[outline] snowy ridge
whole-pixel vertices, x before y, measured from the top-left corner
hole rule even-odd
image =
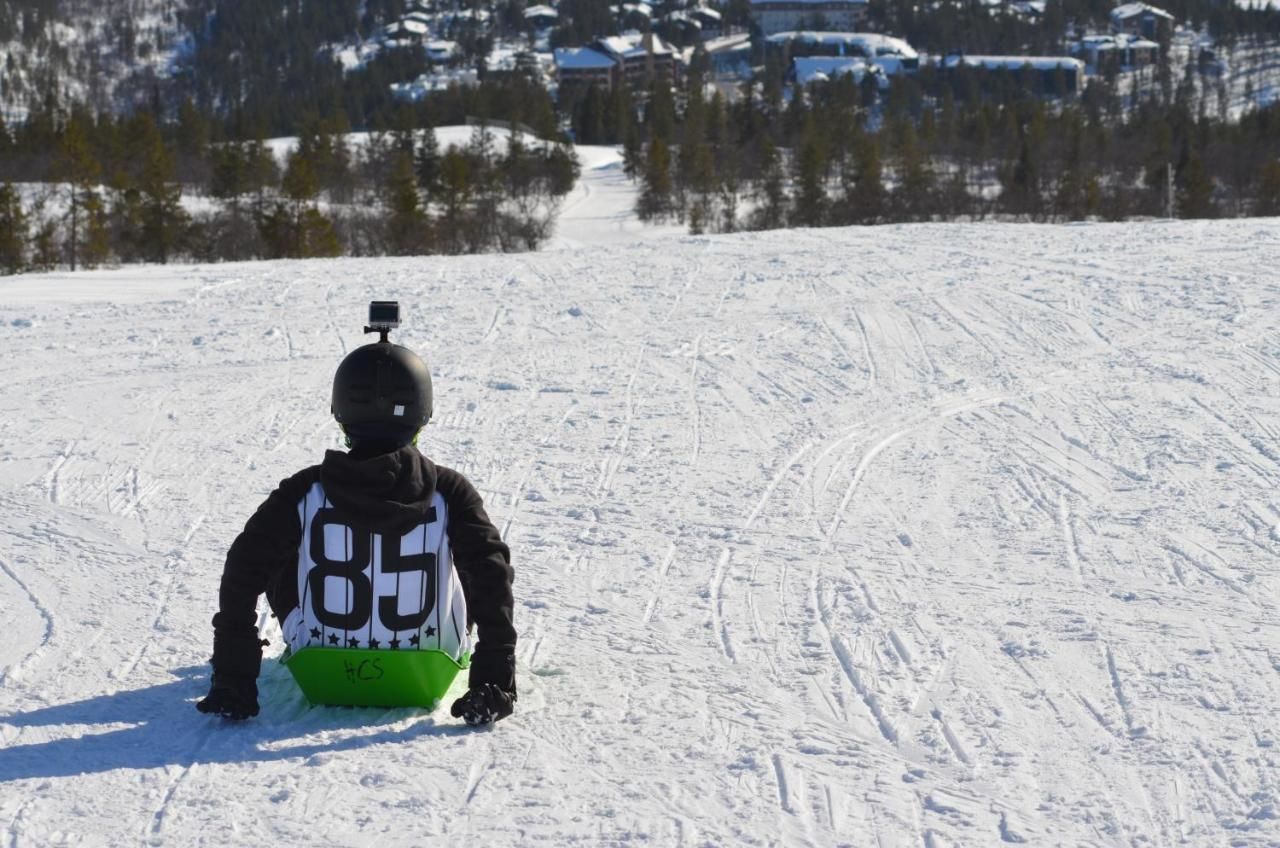
[[[530,255],[304,262],[161,268],[0,281],[0,353],[7,363],[0,421],[0,801],[0,845],[288,844],[703,845],[1273,844],[1280,825],[1280,499],[1279,220],[1079,226],[941,225],[670,238]],[[423,449],[475,481],[515,551],[521,696],[515,716],[488,732],[471,732],[437,712],[308,709],[281,667],[264,663],[262,717],[238,727],[198,715],[221,559],[245,519],[276,482],[337,444],[326,397],[335,362],[356,344],[366,300],[397,296],[406,306],[404,342],[424,352],[436,377],[437,411]]]

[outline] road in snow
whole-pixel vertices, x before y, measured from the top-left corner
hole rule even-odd
[[[1274,844],[1280,839],[1280,331],[1277,326],[1280,220],[1076,226],[940,225],[671,238],[534,255],[304,262],[163,268],[0,281],[0,611],[0,845],[245,844],[713,845]],[[424,352],[436,375],[437,413],[423,447],[476,482],[515,553],[521,697],[516,715],[487,732],[468,732],[443,711],[308,709],[285,672],[267,663],[260,719],[236,727],[197,714],[191,703],[204,692],[217,580],[227,544],[274,483],[338,443],[326,399],[335,363],[357,344],[367,299],[398,298],[408,307],[402,341]]]

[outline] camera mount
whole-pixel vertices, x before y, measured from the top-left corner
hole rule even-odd
[[[372,301],[369,305],[369,316],[368,323],[362,331],[366,334],[376,332],[380,334],[379,343],[389,343],[388,335],[391,330],[399,327],[401,323],[400,316],[400,309],[398,301]]]

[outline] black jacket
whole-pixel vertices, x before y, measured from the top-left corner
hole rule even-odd
[[[405,532],[424,520],[434,492],[441,493],[448,507],[448,535],[456,568],[462,583],[470,620],[478,629],[469,678],[471,687],[492,682],[515,692],[514,651],[517,637],[513,624],[512,570],[509,549],[485,512],[480,494],[461,473],[434,464],[412,446],[385,453],[328,451],[321,465],[310,467],[283,481],[249,520],[229,549],[221,582],[218,612],[215,617],[214,671],[224,674],[257,677],[262,652],[256,625],[256,599],[265,592],[273,612],[281,621],[298,605],[297,580],[298,554],[303,535],[298,505],[317,480],[322,483],[327,496],[348,526],[374,532]]]

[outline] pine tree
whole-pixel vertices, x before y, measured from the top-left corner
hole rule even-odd
[[[822,226],[826,219],[827,201],[825,182],[826,155],[825,146],[813,123],[809,119],[802,134],[798,153],[794,161],[795,167],[794,180],[796,187],[795,205],[790,218],[796,226],[813,227]]]
[[[6,183],[0,187],[0,270],[7,274],[19,273],[26,268],[26,246],[28,235],[28,222],[19,195],[11,184]]]
[[[675,133],[676,119],[674,102],[671,90],[667,84],[659,82],[652,85],[646,111],[646,124],[649,128],[649,140],[662,139],[665,145],[669,145],[675,141]]]
[[[467,215],[473,189],[470,156],[451,147],[441,159],[440,183],[441,187],[441,213],[437,222],[440,235],[441,246],[445,252],[453,254],[462,253],[465,243],[465,231],[468,225]]]
[[[414,163],[418,186],[423,190],[429,200],[434,199],[439,187],[441,164],[441,158],[437,136],[433,127],[428,126],[422,130],[420,139],[416,147]]]
[[[632,181],[639,175],[643,166],[644,156],[644,151],[639,128],[634,121],[628,124],[623,139],[623,146],[622,155],[624,172]]]
[[[180,186],[173,182],[174,172],[174,159],[154,123],[148,118],[144,129],[143,166],[138,188],[141,196],[141,229],[140,233],[142,253],[148,260],[166,264],[175,250],[181,245],[190,223],[190,218],[182,207]]]
[[[739,228],[738,211],[741,187],[739,153],[736,145],[730,143],[725,145],[722,162],[719,171],[720,221],[718,225],[720,232],[736,232]]]
[[[389,252],[393,255],[415,255],[425,252],[427,247],[427,217],[421,205],[412,159],[407,153],[402,152],[396,155],[392,173],[387,189],[386,213],[387,243]]]
[[[1182,218],[1209,218],[1216,217],[1216,209],[1213,199],[1214,183],[1204,167],[1203,159],[1199,155],[1190,154],[1185,164],[1178,172],[1176,198],[1178,216]]]
[[[1280,216],[1280,159],[1272,159],[1263,165],[1257,184],[1254,199],[1255,203],[1253,214],[1260,216]]]
[[[109,223],[106,207],[100,194],[95,191],[90,191],[83,197],[84,225],[84,237],[81,250],[83,265],[90,270],[105,263],[109,257],[111,249]]]
[[[55,159],[54,172],[59,180],[67,185],[68,230],[67,249],[71,270],[76,271],[80,252],[85,212],[85,208],[94,192],[94,186],[100,176],[101,168],[91,152],[86,131],[79,116],[73,116],[66,126],[59,143]]]
[[[298,258],[338,255],[342,249],[331,221],[319,211],[315,204],[320,188],[313,160],[316,155],[315,148],[310,146],[306,151],[301,145],[290,157],[280,186],[285,201],[276,203],[274,208],[260,217],[259,228],[269,253],[275,257]]]
[[[786,191],[780,153],[772,141],[766,137],[761,144],[760,153],[760,162],[756,179],[756,193],[759,204],[752,217],[752,226],[756,229],[776,229],[784,226],[787,201]]]
[[[854,151],[854,181],[846,192],[844,200],[846,208],[844,218],[859,224],[873,224],[880,221],[885,211],[886,193],[883,182],[883,172],[877,136],[860,132],[855,142]]]
[[[483,122],[474,128],[465,154],[473,161],[470,175],[471,211],[471,224],[463,232],[470,252],[477,253],[498,242],[499,223],[498,211],[502,201],[497,174],[494,136],[487,123]]]
[[[37,227],[32,244],[31,263],[32,268],[39,271],[46,271],[53,270],[58,265],[57,229],[56,222],[52,220],[42,220]]]
[[[700,235],[710,226],[715,226],[714,203],[716,198],[718,181],[716,175],[715,161],[710,144],[702,143],[694,145],[689,176],[689,206],[688,217],[690,234]]]
[[[674,209],[669,150],[665,141],[660,137],[656,137],[649,145],[643,173],[641,190],[636,209],[638,217],[644,221],[663,221],[672,216]]]

